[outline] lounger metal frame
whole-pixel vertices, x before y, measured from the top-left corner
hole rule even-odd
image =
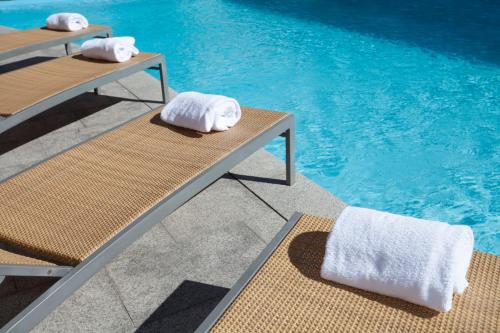
[[[303,213],[295,212],[288,221],[249,267],[216,307],[202,323],[195,332],[196,333],[209,332],[228,308],[237,298],[243,290],[278,247],[291,230],[292,230],[303,215]]]
[[[59,280],[2,328],[0,333],[9,332],[27,332],[49,314],[68,297],[128,246],[190,199],[273,139],[279,136],[284,136],[286,141],[286,184],[290,186],[295,182],[295,123],[293,114],[288,114],[287,116],[249,142],[240,147],[171,194],[128,226],[82,262],[75,267],[27,266],[14,268],[10,265],[0,265],[0,275],[43,276],[64,276]],[[13,272],[18,274],[8,274]]]
[[[103,85],[113,82],[137,72],[149,69],[158,70],[160,74],[162,101],[165,104],[168,100],[168,90],[165,58],[162,54],[158,54],[153,57],[127,67],[122,69],[117,70],[77,86],[65,90],[53,96],[47,98],[19,112],[9,116],[0,116],[0,133],[2,133],[18,124],[39,114],[50,108],[86,92],[92,90],[97,93],[97,88]]]
[[[72,53],[71,42],[78,40],[90,38],[95,37],[109,37],[113,34],[111,28],[106,26],[102,26],[102,28],[97,30],[92,31],[87,33],[83,33],[76,36],[68,36],[57,39],[52,40],[39,43],[36,43],[22,47],[13,50],[2,52],[0,54],[0,61],[6,59],[28,53],[41,50],[55,46],[62,45],[64,44],[66,53],[68,55]]]

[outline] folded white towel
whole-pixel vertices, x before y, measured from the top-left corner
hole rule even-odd
[[[435,221],[429,221],[386,213],[368,209],[353,207],[347,207],[341,214],[328,238],[321,273],[323,278],[354,287],[398,298],[442,312],[451,310],[453,293],[462,293],[467,286],[466,275],[473,251],[473,231],[467,226],[451,225]]]
[[[134,45],[136,40],[132,37],[113,37],[111,38],[98,38],[86,41],[82,44],[81,49],[83,56],[90,58],[110,61],[115,62],[123,62],[128,61],[131,57],[139,54],[139,50]]]
[[[88,28],[88,21],[83,15],[76,13],[57,13],[49,16],[46,20],[46,27],[51,30],[72,31],[76,31]]]
[[[185,92],[179,94],[164,107],[161,113],[161,119],[167,123],[203,132],[218,131],[224,131],[235,125],[241,119],[241,112],[240,105],[235,99],[219,95],[204,94],[196,92]]]

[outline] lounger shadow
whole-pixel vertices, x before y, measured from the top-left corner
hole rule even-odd
[[[106,109],[118,103],[125,101],[130,101],[146,103],[150,101],[141,100],[137,100],[119,97],[103,95],[98,95],[88,92],[71,99],[11,128],[0,134],[0,155],[4,154],[29,142],[61,128],[74,122]]]
[[[0,74],[4,74],[21,68],[30,66],[41,63],[47,61],[55,59],[57,57],[45,56],[37,56],[33,57],[16,61],[5,64],[0,65]]]

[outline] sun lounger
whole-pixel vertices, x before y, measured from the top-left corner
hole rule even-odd
[[[167,101],[166,69],[164,56],[160,54],[148,53],[142,53],[123,63],[114,63],[86,58],[79,54],[62,57],[9,72],[0,75],[0,99],[2,103],[0,107],[0,133],[56,105],[88,91],[143,70],[150,68],[160,70],[160,75],[163,103]]]
[[[294,117],[290,114],[246,108],[242,108],[242,120],[233,128],[224,132],[201,133],[165,124],[159,118],[159,109],[135,119],[98,137],[60,154],[30,169],[0,183],[0,242],[8,245],[7,250],[0,251],[0,275],[31,276],[62,276],[59,280],[22,312],[2,328],[1,332],[28,331],[91,277],[136,239],[222,175],[277,136],[285,136],[287,154],[286,185],[294,182]]]
[[[111,28],[106,26],[94,25],[90,25],[87,29],[71,32],[49,30],[45,28],[37,28],[28,30],[14,31],[10,33],[0,35],[0,60],[2,60],[27,53],[52,47],[65,44],[66,55],[71,54],[71,42],[78,40],[86,39],[94,37],[107,37],[111,36]]]
[[[441,313],[397,299],[364,291],[321,279],[320,272],[327,236],[334,222],[329,219],[315,217],[296,213],[250,267],[221,302],[200,326],[197,332],[387,332],[500,332],[500,257],[478,252],[474,253],[468,277],[470,285],[462,296],[455,296],[452,310],[447,313]]]

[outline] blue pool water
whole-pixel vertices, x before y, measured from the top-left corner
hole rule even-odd
[[[162,52],[167,55],[170,84],[179,91],[196,90],[234,96],[246,105],[294,112],[297,118],[298,170],[348,203],[414,216],[470,225],[474,230],[478,249],[500,255],[500,7],[499,1],[431,0],[409,1],[389,0],[297,0],[283,1],[273,0],[119,1],[19,0],[0,2],[0,24],[21,28],[40,26],[48,14],[59,11],[77,11],[87,16],[91,22],[112,25],[115,35],[134,35],[141,50]],[[275,141],[266,149],[283,158],[282,141]]]

